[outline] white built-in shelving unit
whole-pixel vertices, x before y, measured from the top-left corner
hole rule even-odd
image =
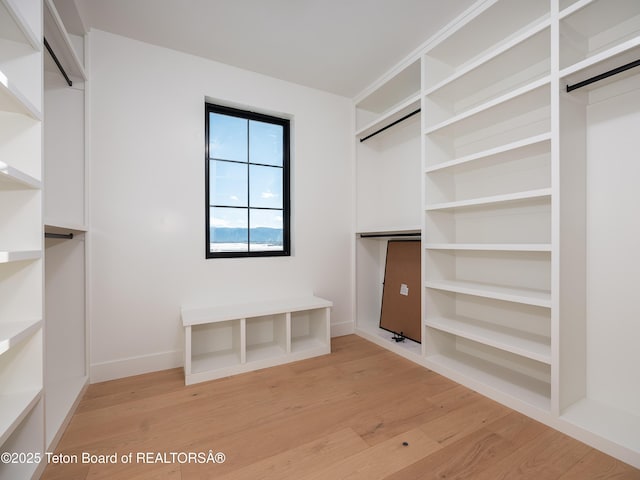
[[[423,351],[426,364],[478,389],[478,384],[498,397],[510,396],[536,410],[550,411],[551,399],[551,109],[551,18],[548,0],[523,2],[486,2],[467,23],[440,40],[424,54],[424,216],[424,280]]]
[[[66,235],[73,238],[45,238],[45,383],[46,447],[53,451],[88,381],[86,292],[87,274],[87,230],[88,220],[86,196],[85,123],[85,90],[87,77],[84,67],[84,39],[68,33],[52,0],[44,0],[44,36],[72,85],[70,85],[49,53],[45,54],[44,71],[44,230],[46,234]]]
[[[640,230],[635,211],[638,199],[634,183],[640,173],[636,157],[640,119],[640,66],[569,92],[566,87],[640,59],[640,2],[633,0],[481,0],[356,99],[356,332],[390,349],[626,461],[640,468],[640,388],[636,367],[640,362],[635,340],[640,334],[634,288],[640,265],[636,245]],[[422,345],[398,346],[378,327],[387,238],[408,230],[421,235],[423,243]],[[414,174],[403,168],[405,158],[415,162],[420,151],[420,192],[411,195],[421,206],[418,220],[408,215],[407,190],[417,188]],[[417,106],[421,107],[420,119],[413,117],[360,144],[360,139],[396,121]],[[415,142],[401,154],[396,144]],[[407,88],[409,72],[413,72],[412,88]]]
[[[330,353],[330,309],[333,302],[314,296],[309,296],[238,304],[221,304],[213,306],[182,309],[182,320],[185,333],[185,381],[187,385]]]
[[[0,452],[31,452],[42,455],[44,451],[43,350],[43,306],[42,302],[43,266],[42,215],[42,60],[43,56],[42,35],[42,8],[39,0],[0,0]],[[22,479],[37,475],[39,464],[26,462],[22,464],[0,464],[0,479]]]

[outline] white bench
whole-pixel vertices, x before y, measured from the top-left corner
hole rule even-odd
[[[182,308],[182,320],[185,336],[185,357],[184,361],[185,381],[187,385],[330,353],[330,309],[333,302],[314,296],[290,299],[221,305],[202,308]]]

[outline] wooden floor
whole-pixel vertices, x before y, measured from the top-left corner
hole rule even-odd
[[[201,480],[262,479],[284,480],[387,479],[533,479],[537,480],[640,479],[640,471],[631,467],[356,336],[333,338],[331,355],[186,387],[181,368],[90,385],[56,451],[66,455],[67,465],[49,463],[42,478],[46,480],[115,479]],[[227,457],[223,463],[216,463],[220,451]],[[115,464],[99,464],[98,460],[111,461],[115,452]],[[196,454],[200,463],[184,462]]]

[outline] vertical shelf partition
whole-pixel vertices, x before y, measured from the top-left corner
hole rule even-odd
[[[44,24],[44,37],[48,44],[44,64],[44,105],[46,116],[44,127],[44,186],[45,190],[44,215],[45,233],[63,236],[45,239],[45,312],[46,330],[45,340],[46,446],[53,451],[88,383],[86,302],[87,268],[86,250],[88,241],[86,204],[85,119],[85,84],[87,77],[84,67],[84,53],[83,38],[68,34],[52,0],[43,0]]]
[[[42,47],[41,36],[42,12],[39,0],[0,0],[0,452],[31,452],[42,455],[44,451],[43,392],[43,323],[42,286],[43,282],[42,197]],[[42,466],[37,463],[0,464],[0,478],[32,478]]]
[[[68,34],[52,0],[44,0],[44,36],[58,63],[54,61],[51,53],[45,53],[44,72],[44,102],[46,117],[44,124],[44,228],[46,233],[63,234],[62,238],[47,238],[45,242],[45,389],[46,447],[53,451],[88,383],[87,325],[86,307],[88,222],[86,204],[85,117],[85,85],[87,77],[84,67],[84,51],[83,38]]]

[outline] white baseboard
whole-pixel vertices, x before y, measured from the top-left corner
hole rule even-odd
[[[354,333],[354,322],[341,322],[343,323],[333,324],[330,325],[331,333],[331,337],[337,337],[352,334]]]
[[[169,369],[183,366],[183,351],[171,351],[128,358],[100,363],[90,364],[90,382],[94,383],[116,379],[147,373]]]
[[[171,351],[134,357],[99,363],[90,364],[90,383],[94,383],[117,379],[147,373],[169,369],[183,366],[183,351]],[[331,337],[335,337],[347,335],[354,333],[354,326],[353,322],[344,322],[336,324],[331,324]]]

